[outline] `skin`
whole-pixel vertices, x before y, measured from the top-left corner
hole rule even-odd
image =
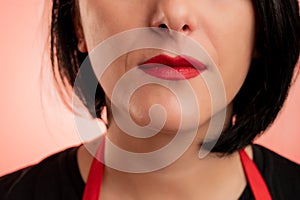
[[[222,0],[218,1],[204,0],[116,0],[112,1],[104,0],[86,0],[78,2],[80,16],[77,25],[78,49],[83,52],[90,52],[101,42],[113,35],[124,31],[142,27],[158,27],[162,24],[169,28],[195,40],[204,47],[217,65],[223,80],[226,92],[227,124],[231,119],[231,104],[232,100],[238,92],[246,77],[253,54],[253,48],[255,28],[254,12],[251,0]],[[221,158],[211,153],[206,158],[199,160],[198,155],[199,145],[202,141],[211,119],[219,113],[211,113],[210,97],[204,82],[200,75],[198,77],[188,80],[196,94],[201,112],[197,136],[186,152],[173,164],[160,170],[145,174],[133,174],[121,172],[105,166],[105,170],[101,195],[101,199],[119,199],[121,193],[123,199],[224,199],[224,195],[230,199],[238,199],[246,185],[246,179],[237,153]],[[167,115],[167,119],[163,128],[156,136],[146,139],[133,138],[122,132],[116,124],[112,115],[108,114],[110,123],[106,135],[118,146],[126,150],[139,153],[144,152],[150,152],[161,148],[173,139],[177,132],[180,121],[180,107],[175,96],[165,88],[155,85],[149,85],[141,88],[133,94],[129,107],[131,117],[139,125],[145,125],[149,123],[148,111],[152,104],[164,105]],[[160,50],[140,50],[124,54],[108,68],[100,82],[107,96],[108,113],[111,113],[110,106],[111,95],[117,80],[123,75],[138,64],[156,55],[163,53],[174,56]],[[78,152],[78,162],[83,179],[86,180],[91,162],[92,157],[85,148],[81,147]],[[247,152],[252,156],[251,148],[248,147]],[[152,95],[154,91],[156,95]]]

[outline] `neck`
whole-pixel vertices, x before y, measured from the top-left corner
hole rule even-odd
[[[217,158],[211,155],[202,160],[192,160],[185,158],[189,155],[185,155],[171,165],[163,169],[149,173],[134,174],[121,172],[110,168],[105,168],[104,178],[104,182],[106,185],[106,189],[113,189],[115,194],[126,194],[133,199],[145,199],[145,197],[153,197],[150,199],[193,199],[198,196],[201,199],[224,199],[224,196],[234,199],[238,199],[246,186],[246,180],[238,156],[235,154],[229,157]]]

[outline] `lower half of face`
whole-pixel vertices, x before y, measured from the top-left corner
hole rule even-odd
[[[128,116],[139,126],[145,126],[151,124],[153,129],[161,126],[160,121],[165,121],[162,131],[168,133],[176,133],[180,125],[189,130],[189,125],[197,118],[199,127],[207,122],[219,111],[226,108],[230,104],[245,80],[251,61],[253,49],[255,27],[254,13],[251,1],[247,0],[230,1],[224,0],[217,1],[203,0],[197,0],[177,1],[173,2],[164,0],[155,1],[149,0],[121,1],[90,0],[80,3],[81,19],[87,45],[90,52],[107,39],[118,33],[139,28],[164,24],[185,37],[193,40],[201,46],[202,53],[205,52],[205,57],[215,65],[214,70],[212,64],[205,66],[205,69],[198,70],[199,74],[192,74],[193,70],[184,66],[176,68],[176,63],[180,63],[177,58],[183,56],[180,52],[190,51],[186,47],[181,51],[175,53],[167,48],[163,49],[142,49],[126,52],[114,60],[105,71],[100,80],[101,84],[110,103],[122,112],[127,112]],[[184,78],[179,78],[166,69],[145,70],[139,66],[148,62],[154,57],[159,64],[166,64],[171,63],[173,70]],[[175,28],[182,27],[182,23],[188,26],[188,30]],[[111,49],[119,49],[118,45],[108,47]],[[207,61],[197,59],[200,63],[207,64]],[[147,38],[140,37],[134,39],[141,41]],[[208,80],[215,75],[220,79]],[[183,126],[182,119],[189,119]],[[219,84],[221,84],[224,91],[220,90]],[[114,111],[111,119],[114,120]],[[159,68],[159,65],[152,68]]]

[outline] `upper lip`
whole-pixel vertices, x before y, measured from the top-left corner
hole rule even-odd
[[[202,71],[206,69],[206,65],[196,59],[189,56],[183,55],[179,55],[175,57],[171,57],[167,55],[163,54],[161,54],[151,58],[143,63],[142,64],[142,65],[149,64],[160,64],[175,68],[176,67],[190,67],[195,68],[198,70]],[[151,65],[148,65],[144,67],[151,67]]]

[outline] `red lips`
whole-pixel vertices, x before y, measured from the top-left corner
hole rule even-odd
[[[150,59],[143,63],[142,64],[139,68],[149,75],[159,78],[167,80],[179,80],[190,79],[195,77],[199,75],[202,71],[206,70],[206,66],[204,64],[197,60],[191,57],[186,56],[182,56],[172,57],[162,54],[161,54]]]

